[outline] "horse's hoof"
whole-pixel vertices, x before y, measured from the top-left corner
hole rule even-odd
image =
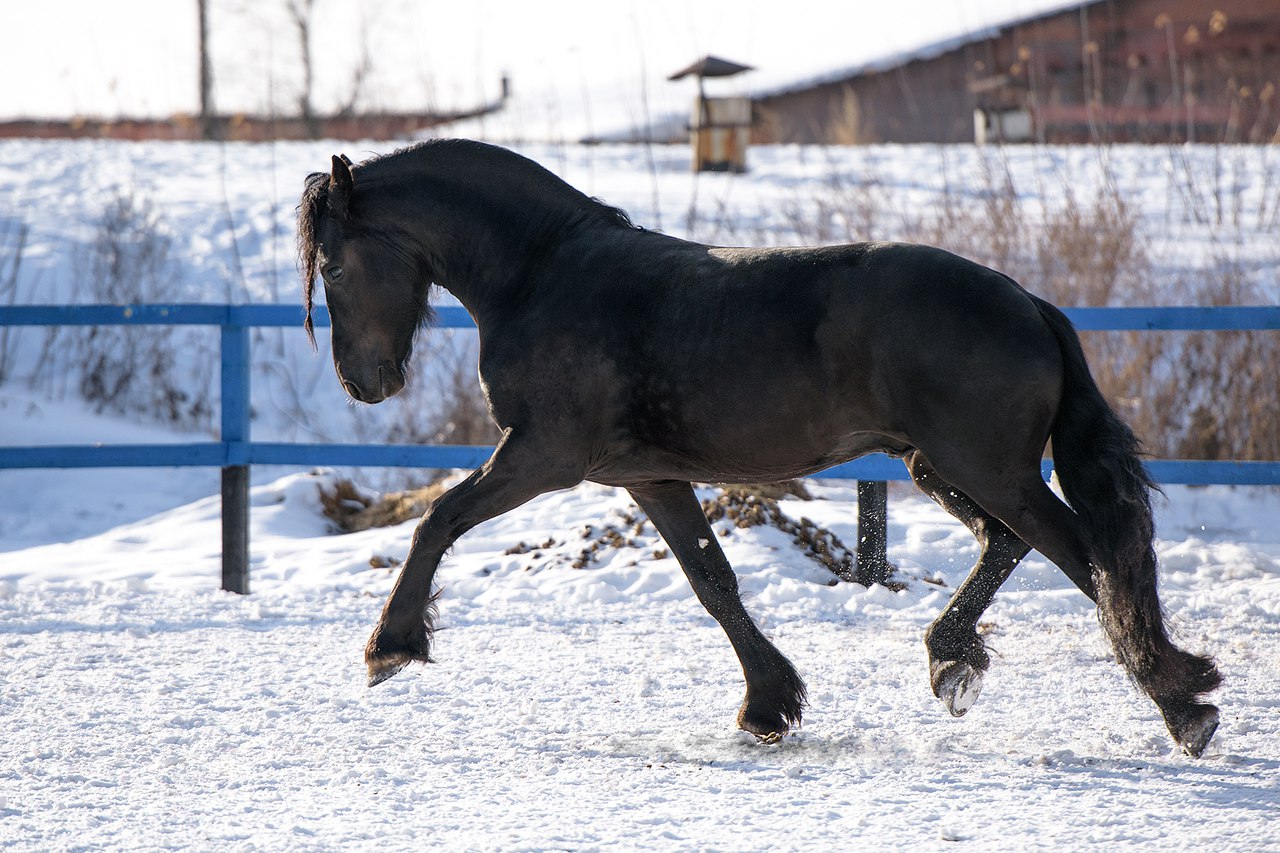
[[[1177,729],[1170,723],[1170,730],[1186,755],[1195,758],[1201,757],[1205,749],[1214,735],[1219,724],[1219,711],[1214,705],[1198,705],[1192,712],[1177,720]]]
[[[390,679],[403,670],[415,658],[403,653],[367,660],[368,674],[367,686],[372,688]]]
[[[974,705],[981,691],[983,677],[983,673],[968,664],[958,661],[947,661],[935,665],[932,679],[935,694],[944,704],[952,716],[961,717]]]
[[[749,727],[739,720],[738,727],[752,735],[762,744],[770,745],[780,743],[789,730],[789,728],[783,723],[781,728],[775,727],[761,727],[757,730]]]
[[[763,743],[770,744],[779,742],[789,731],[789,726],[785,719],[779,714],[766,714],[755,712],[749,712],[745,705],[740,711],[737,720],[737,724],[739,728],[753,735]]]

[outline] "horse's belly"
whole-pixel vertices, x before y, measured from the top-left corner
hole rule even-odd
[[[720,431],[714,435],[685,434],[669,441],[638,441],[633,438],[606,455],[587,479],[612,485],[624,485],[663,479],[720,483],[751,483],[774,482],[809,475],[872,452],[885,452],[901,456],[910,446],[900,438],[877,432],[860,432],[828,436],[822,441],[802,440],[803,427],[796,423],[788,434],[772,429],[753,434],[751,430]]]

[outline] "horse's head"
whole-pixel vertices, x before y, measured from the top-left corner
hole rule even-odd
[[[332,351],[337,375],[350,396],[361,402],[377,403],[398,393],[405,385],[405,369],[417,329],[427,317],[426,290],[429,280],[406,247],[398,243],[396,233],[379,221],[374,201],[357,194],[350,160],[335,155],[331,174],[317,173],[309,177],[299,210],[298,245],[303,278],[307,333],[315,343],[311,317],[315,276],[321,276],[331,320]]]

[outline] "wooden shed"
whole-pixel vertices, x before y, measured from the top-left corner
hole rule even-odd
[[[693,64],[669,76],[670,82],[692,77],[697,81],[697,94],[694,102],[689,128],[693,155],[692,164],[694,171],[727,171],[741,173],[746,171],[746,155],[753,118],[753,109],[750,100],[744,96],[728,96],[708,97],[705,88],[705,79],[732,77],[754,68],[713,56],[704,56]]]
[[[1280,130],[1280,0],[1093,0],[1058,12],[1017,20],[966,37],[928,46],[892,60],[860,66],[756,95],[754,141],[842,144],[995,141],[1094,142],[1279,142]]]

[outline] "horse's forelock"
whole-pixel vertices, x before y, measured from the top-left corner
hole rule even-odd
[[[305,313],[304,328],[313,347],[316,345],[312,315],[314,299],[314,285],[317,274],[318,232],[320,219],[327,207],[329,174],[318,172],[308,176],[298,210],[297,247],[303,287],[303,301]]]

